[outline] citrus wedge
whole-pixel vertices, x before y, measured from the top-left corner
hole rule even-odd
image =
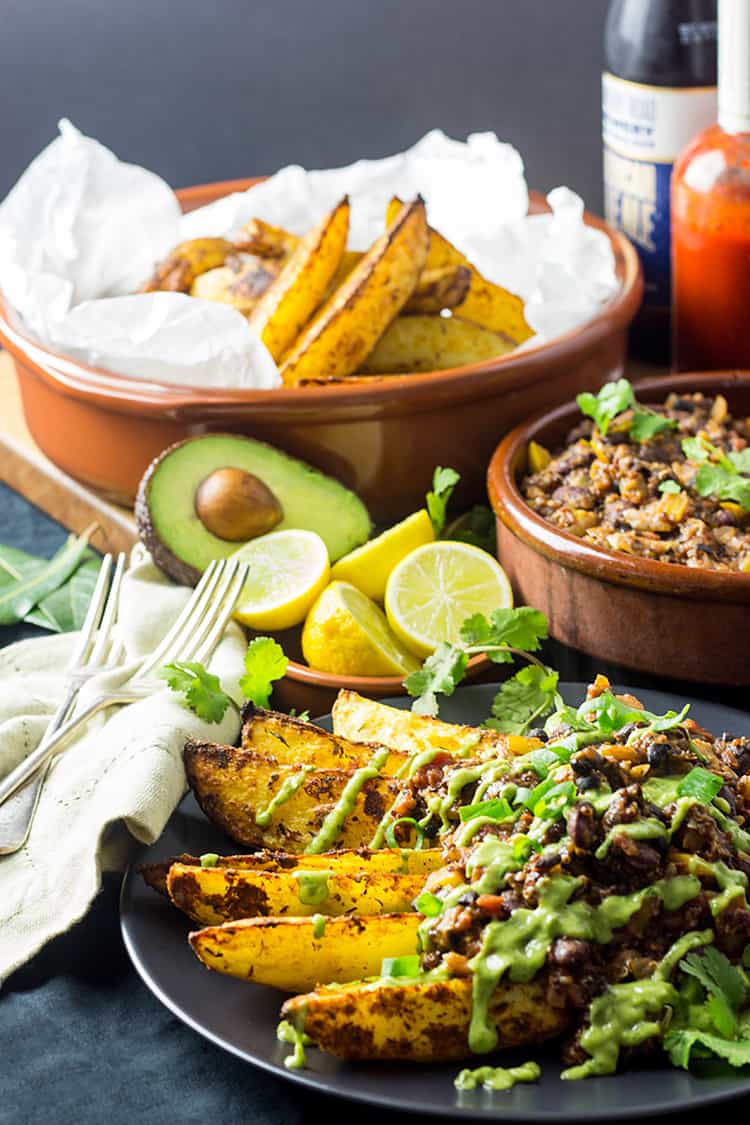
[[[385,615],[375,603],[354,586],[342,581],[333,581],[322,593],[308,614],[302,634],[302,650],[306,661],[312,668],[329,673],[357,676],[404,676],[417,669],[420,665],[409,652],[403,649],[389,628]]]
[[[308,530],[290,529],[265,535],[245,543],[232,557],[250,563],[248,578],[238,600],[234,615],[242,623],[255,630],[282,630],[301,623],[315,600],[328,583],[330,569],[328,553],[324,542],[318,534]]]
[[[383,602],[387,581],[395,566],[408,554],[417,547],[434,540],[434,533],[431,520],[426,510],[421,509],[368,542],[345,555],[335,563],[331,571],[331,578],[351,583],[373,600]]]
[[[455,643],[460,640],[460,631],[463,620],[475,613],[489,614],[495,609],[513,607],[513,595],[508,577],[498,562],[484,550],[459,541],[438,541],[419,547],[403,559],[394,569],[388,581],[385,598],[385,607],[389,625],[403,645],[422,658],[431,654],[441,642]]]

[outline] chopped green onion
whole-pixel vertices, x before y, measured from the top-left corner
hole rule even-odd
[[[539,778],[544,779],[548,774],[550,767],[555,766],[560,764],[560,759],[557,754],[546,748],[539,748],[530,752],[527,756],[530,764]]]
[[[214,867],[218,864],[219,856],[217,853],[205,853],[200,856],[200,864],[202,868],[209,868]]]
[[[513,816],[513,811],[507,800],[503,797],[494,799],[478,802],[460,809],[459,813],[461,821],[465,822],[479,816],[487,817],[500,822]]]
[[[548,792],[558,784],[553,776],[547,776],[547,778],[534,788],[528,795],[524,803],[526,808],[533,812],[536,806]]]
[[[423,891],[414,902],[415,909],[426,917],[434,917],[441,913],[443,909],[443,901],[436,895],[428,891]]]
[[[515,838],[513,844],[513,858],[522,863],[526,862],[534,850],[534,844],[531,839],[527,836],[520,835]]]
[[[387,828],[385,834],[385,838],[387,843],[390,848],[400,848],[404,846],[397,841],[395,835],[395,830],[399,825],[406,824],[413,828],[415,833],[416,839],[413,846],[415,850],[421,850],[424,842],[424,831],[420,824],[412,817],[401,817],[390,823]]]
[[[682,779],[677,788],[678,797],[692,797],[706,804],[710,804],[724,783],[721,777],[702,767],[693,767]]]
[[[381,966],[381,976],[394,978],[403,977],[415,977],[419,975],[420,967],[420,960],[418,955],[414,954],[391,958],[383,958]]]
[[[553,819],[559,815],[566,804],[575,797],[576,792],[575,785],[571,780],[557,784],[546,792],[541,800],[534,805],[533,809],[534,815],[546,819]]]

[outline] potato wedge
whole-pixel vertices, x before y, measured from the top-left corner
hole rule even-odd
[[[304,1030],[321,1049],[342,1058],[352,1060],[399,1060],[432,1062],[463,1059],[472,1055],[467,1044],[472,1008],[472,981],[470,977],[457,977],[442,981],[396,981],[386,984],[363,982],[321,989],[286,1000],[281,1016]],[[546,974],[540,974],[531,981],[522,983],[504,982],[496,991],[489,1010],[499,1035],[498,1049],[526,1046],[557,1036],[568,1027],[569,1015],[567,1009],[553,1007],[547,1002]]]
[[[242,748],[275,758],[279,763],[297,765],[310,762],[319,768],[355,768],[366,765],[382,744],[371,742],[353,742],[345,738],[337,737],[312,723],[300,720],[281,713],[251,707],[244,708],[241,742]],[[393,750],[380,771],[386,775],[394,775],[408,758],[403,750]]]
[[[333,729],[336,736],[354,742],[378,739],[382,744],[411,753],[432,749],[440,749],[474,758],[500,757],[523,754],[543,744],[537,739],[505,734],[485,728],[448,723],[441,720],[418,715],[408,710],[393,707],[364,697],[353,691],[341,690],[332,709]]]
[[[253,310],[249,319],[250,328],[259,335],[274,359],[278,362],[308,321],[322,301],[344,253],[348,236],[350,205],[346,196],[324,219],[302,238],[280,274],[270,286]]]
[[[285,782],[299,776],[299,768],[279,763],[248,750],[190,741],[184,747],[184,760],[189,783],[206,815],[233,839],[249,847],[268,847],[302,853],[314,840],[326,816],[334,807],[355,771],[342,769],[315,769],[300,779],[300,785],[269,817],[268,823],[261,827],[256,821],[256,815],[266,810]],[[347,848],[367,846],[383,815],[399,792],[399,781],[379,776],[364,781],[335,839],[335,845]]]
[[[369,916],[362,918],[347,916],[328,919],[320,936],[315,936],[315,921],[310,918],[255,918],[204,929],[190,934],[190,943],[197,956],[207,967],[226,974],[292,992],[307,992],[318,983],[372,976],[380,972],[382,959],[413,953],[416,947],[416,931],[422,916],[411,913]]]
[[[460,265],[449,265],[434,269],[424,269],[411,296],[404,307],[404,314],[436,314],[447,308],[453,308],[461,303],[467,295],[471,285],[472,273],[468,267]]]
[[[505,334],[516,346],[532,336],[533,332],[525,319],[523,302],[520,297],[484,278],[461,252],[440,233],[430,227],[430,246],[424,269],[430,270],[459,265],[469,268],[471,272],[471,283],[466,297],[455,309],[456,314],[494,332]],[[386,224],[390,223],[403,204],[397,197],[390,200],[386,213]]]
[[[291,257],[300,241],[299,237],[281,227],[275,226],[257,218],[253,218],[241,228],[235,239],[238,248],[263,258],[270,258],[279,259],[283,262]]]
[[[194,281],[201,274],[222,266],[227,256],[237,249],[236,245],[227,239],[215,237],[207,237],[188,240],[177,245],[164,260],[155,266],[153,274],[143,285],[139,291],[143,293],[159,291],[189,292]]]
[[[233,253],[226,258],[223,266],[207,271],[194,279],[189,294],[194,297],[230,304],[246,315],[252,311],[279,274],[281,267],[279,260],[245,253]]]
[[[423,201],[419,198],[404,207],[383,236],[377,240],[338,289],[326,302],[296,342],[282,364],[281,373],[285,384],[292,385],[320,376],[346,376],[357,371],[377,340],[408,299],[415,286],[426,259],[429,239]]]
[[[398,317],[390,324],[364,362],[361,369],[365,374],[385,374],[430,371],[456,367],[492,359],[512,351],[516,345],[508,338],[458,316],[444,317],[436,315],[409,315]]]
[[[201,925],[212,925],[243,918],[277,916],[310,916],[314,914],[337,916],[345,914],[370,915],[409,911],[424,885],[425,875],[367,871],[344,873],[320,867],[306,869],[304,861],[296,868],[286,871],[254,870],[221,866],[207,867],[188,865],[179,862],[172,865],[167,876],[168,895],[175,906]],[[318,893],[310,895],[307,891],[311,884]]]

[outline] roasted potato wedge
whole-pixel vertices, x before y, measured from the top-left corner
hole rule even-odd
[[[206,815],[233,839],[249,847],[269,847],[301,853],[312,843],[325,819],[341,796],[354,771],[350,769],[315,769],[303,778],[299,787],[282,805],[271,813],[266,825],[256,823],[256,815],[266,809],[284,783],[300,772],[298,767],[279,764],[271,759],[247,750],[190,741],[184,747],[184,760],[189,783]],[[334,844],[346,848],[355,848],[369,843],[385,811],[393,802],[399,790],[399,782],[395,779],[379,776],[365,781],[342,825]]]
[[[441,268],[423,270],[412,294],[404,307],[404,314],[436,314],[444,309],[457,307],[465,298],[471,286],[472,274],[468,267],[460,265],[449,265]]]
[[[256,307],[260,299],[277,277],[281,268],[280,260],[271,258],[264,259],[256,255],[237,252],[228,256],[222,266],[197,276],[191,285],[190,296],[230,304],[246,315]]]
[[[168,895],[175,906],[201,925],[212,925],[249,917],[326,915],[335,916],[346,914],[369,915],[410,911],[424,884],[425,875],[368,871],[342,873],[318,867],[308,869],[302,861],[299,867],[286,871],[255,870],[220,866],[204,867],[176,863],[171,866],[167,878]],[[318,893],[311,896],[305,893],[311,877]]]
[[[242,227],[235,240],[238,247],[250,253],[263,258],[279,259],[283,262],[289,259],[296,249],[299,242],[299,237],[280,227],[275,226],[257,218],[253,218]]]
[[[309,763],[323,769],[356,768],[366,765],[382,744],[374,742],[356,742],[334,735],[310,722],[303,721],[282,713],[253,708],[245,708],[241,742],[243,748],[271,757],[281,764],[299,765]],[[390,753],[381,770],[384,775],[393,777],[404,765],[408,756],[404,750],[396,749]]]
[[[332,708],[333,729],[336,736],[356,743],[378,739],[384,745],[410,753],[431,749],[437,749],[478,758],[524,754],[542,745],[538,739],[505,734],[485,728],[449,723],[381,703],[364,697],[353,691],[341,690]]]
[[[370,374],[406,373],[438,370],[471,364],[494,358],[512,351],[515,346],[508,338],[456,315],[445,317],[434,315],[409,315],[397,317],[384,332],[362,366],[363,373]]]
[[[472,978],[457,977],[441,981],[397,980],[385,983],[359,981],[349,985],[326,987],[287,1000],[282,1007],[282,1017],[304,1030],[320,1048],[339,1057],[351,1060],[399,1060],[431,1062],[469,1058],[468,1035],[472,1009]],[[566,1029],[570,1018],[566,1009],[551,1006],[547,1000],[546,974],[542,973],[530,981],[522,983],[503,982],[494,995],[489,1011],[499,1034],[498,1050],[534,1044],[556,1036]]]
[[[430,246],[424,270],[431,270],[460,265],[469,268],[471,272],[471,282],[468,293],[462,302],[454,308],[456,314],[483,327],[506,336],[517,346],[534,334],[525,319],[523,303],[520,297],[484,278],[457,248],[438,232],[430,227]],[[403,205],[400,199],[393,197],[389,203],[386,214],[386,224],[390,223]]]
[[[419,198],[402,208],[395,220],[362,258],[343,283],[326,302],[295,343],[282,364],[281,373],[285,384],[292,385],[320,376],[346,376],[357,371],[377,340],[411,295],[426,260],[429,238],[423,201]]]
[[[348,234],[350,206],[346,196],[324,219],[302,238],[281,272],[269,287],[252,312],[249,321],[250,328],[259,335],[277,363],[296,338],[323,299],[345,251]]]
[[[151,277],[141,288],[140,292],[168,291],[188,293],[193,283],[198,276],[223,265],[226,257],[237,249],[236,245],[227,239],[215,237],[206,237],[189,240],[177,245],[163,261],[157,264]]]
[[[413,953],[416,945],[416,930],[422,916],[412,913],[368,916],[363,918],[347,916],[327,919],[322,933],[316,937],[316,921],[311,918],[255,918],[204,929],[190,934],[190,943],[197,956],[207,967],[226,974],[292,992],[309,992],[318,983],[372,976],[380,972],[382,959]]]

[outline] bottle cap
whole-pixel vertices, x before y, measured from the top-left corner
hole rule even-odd
[[[718,49],[718,123],[727,133],[750,133],[750,0],[719,0]]]

